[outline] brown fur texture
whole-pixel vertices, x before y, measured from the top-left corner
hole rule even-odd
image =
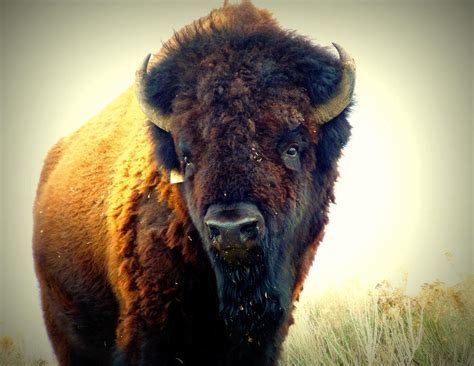
[[[58,142],[48,154],[39,183],[34,211],[35,222],[33,243],[36,271],[40,284],[45,323],[60,365],[260,365],[275,365],[291,319],[291,313],[324,232],[341,150],[349,138],[349,126],[343,113],[325,126],[316,126],[313,113],[314,105],[328,98],[335,91],[340,73],[338,62],[323,49],[312,45],[305,39],[281,30],[268,11],[258,9],[245,0],[241,5],[227,5],[176,34],[152,61],[148,68],[156,83],[156,106],[172,120],[171,134],[160,130],[149,122],[141,111],[131,88],[74,133]],[[267,224],[267,234],[256,257],[236,268],[220,261],[210,247],[202,219],[209,205],[251,202],[257,205]],[[182,170],[186,182],[177,186],[169,183],[170,169]],[[298,160],[288,157],[284,152],[293,144],[299,148]]]

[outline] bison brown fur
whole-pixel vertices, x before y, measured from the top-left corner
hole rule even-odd
[[[137,98],[132,87],[72,135],[60,140],[48,154],[40,180],[34,212],[34,257],[48,333],[60,365],[275,365],[292,317],[292,311],[327,223],[329,204],[334,200],[333,188],[337,175],[337,161],[351,133],[346,117],[353,86],[343,105],[331,115],[323,107],[340,94],[344,78],[344,63],[326,50],[293,33],[281,29],[268,11],[257,9],[246,0],[240,5],[226,5],[177,33],[137,74]],[[176,185],[169,182],[172,174],[184,181]]]

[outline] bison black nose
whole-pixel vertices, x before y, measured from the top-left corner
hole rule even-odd
[[[264,220],[262,215],[255,205],[247,203],[240,203],[229,205],[211,205],[208,210],[204,219],[212,246],[219,251],[245,250],[250,249],[255,246],[264,233]]]

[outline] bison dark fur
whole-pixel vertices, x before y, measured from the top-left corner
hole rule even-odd
[[[351,132],[346,118],[348,103],[324,124],[318,121],[314,110],[335,96],[342,78],[342,63],[325,49],[296,34],[280,29],[269,13],[245,1],[239,5],[227,5],[176,34],[150,62],[148,69],[149,81],[144,91],[159,115],[172,121],[167,129],[157,121],[150,122],[141,109],[132,88],[71,135],[59,141],[48,154],[40,180],[34,212],[34,258],[40,286],[45,323],[60,365],[275,365],[292,317],[292,311],[328,221],[328,205],[334,200],[333,187],[338,175],[336,163]],[[184,183],[170,184],[170,171],[184,176]],[[239,224],[220,217],[233,214],[251,225]],[[218,229],[209,218],[216,210]],[[230,236],[240,232],[238,239]]]

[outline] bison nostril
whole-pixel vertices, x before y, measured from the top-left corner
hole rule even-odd
[[[257,223],[257,221],[253,221],[245,224],[241,226],[240,231],[243,241],[253,240],[257,239],[259,229]]]
[[[216,239],[220,234],[220,232],[218,228],[216,226],[212,225],[208,225],[210,237],[211,241],[212,240]]]

